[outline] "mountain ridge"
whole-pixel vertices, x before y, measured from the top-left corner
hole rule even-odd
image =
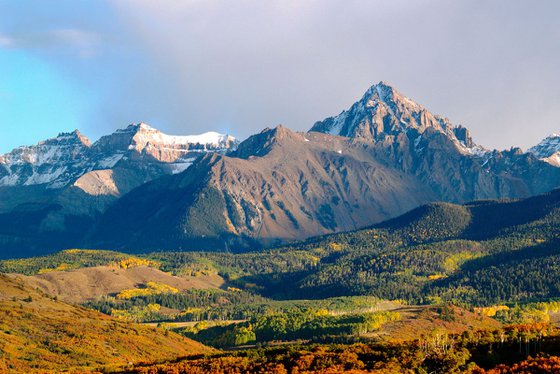
[[[93,143],[78,130],[68,133],[61,133],[56,137],[40,142],[34,146],[22,146],[0,156],[0,186],[48,184],[48,188],[62,188],[89,171],[111,169],[120,161],[129,159],[136,160],[145,158],[149,161],[157,161],[176,165],[176,169],[170,168],[170,173],[184,171],[199,153],[208,151],[225,152],[237,144],[236,139],[230,136],[211,132],[193,136],[171,136],[163,133],[144,123],[130,125],[124,129],[117,130],[111,134],[103,136]]]
[[[88,148],[103,156],[101,160],[115,162],[111,168],[90,171],[50,198],[49,191],[41,190],[36,201],[0,186],[0,195],[8,196],[5,211],[0,214],[0,248],[33,240],[27,232],[37,232],[64,240],[50,246],[54,248],[77,247],[84,245],[129,250],[178,248],[186,250],[198,247],[215,250],[241,250],[319,235],[365,227],[399,215],[419,205],[433,201],[460,203],[478,199],[523,198],[549,191],[560,185],[560,169],[518,148],[502,151],[491,151],[475,144],[466,128],[454,125],[444,117],[430,113],[427,109],[406,97],[384,82],[370,87],[358,101],[339,115],[315,123],[308,132],[295,132],[280,125],[251,136],[239,144],[228,137],[209,133],[202,137],[214,139],[213,144],[190,147],[188,137],[170,137],[144,124],[133,125],[102,138]],[[37,226],[10,231],[14,217],[24,222],[26,217]]]

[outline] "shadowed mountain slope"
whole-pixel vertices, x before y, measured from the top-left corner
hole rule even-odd
[[[560,169],[518,149],[507,151],[489,151],[475,144],[465,128],[453,126],[446,118],[432,114],[382,81],[368,90],[362,99],[338,116],[316,123],[309,133],[295,133],[281,126],[265,130],[241,143],[236,150],[223,155],[206,155],[183,173],[147,184],[132,191],[117,202],[104,215],[90,237],[88,244],[102,247],[135,250],[141,247],[149,249],[183,249],[240,250],[244,248],[364,227],[394,217],[431,200],[458,203],[481,199],[522,198],[549,191],[560,184]]]

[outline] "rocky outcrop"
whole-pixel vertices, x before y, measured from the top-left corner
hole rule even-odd
[[[538,144],[530,148],[527,152],[534,154],[538,158],[554,166],[560,167],[560,134],[552,134],[544,139]]]

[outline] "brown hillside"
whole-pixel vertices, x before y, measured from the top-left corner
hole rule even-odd
[[[462,308],[451,306],[447,308],[436,306],[406,306],[392,310],[400,313],[402,319],[397,321],[385,324],[380,332],[373,335],[385,341],[398,342],[408,341],[418,339],[423,335],[426,336],[438,331],[444,331],[451,334],[460,334],[466,331],[493,330],[501,327],[501,323],[491,318],[477,314]]]
[[[210,352],[211,349],[201,344],[164,330],[120,321],[85,308],[72,306],[48,297],[41,291],[32,289],[21,280],[0,274],[0,372],[43,372],[68,370],[73,372],[98,371],[107,368],[117,369],[133,363],[169,360],[185,356]]]
[[[151,267],[142,266],[125,269],[107,266],[99,266],[66,271],[54,271],[32,276],[16,275],[22,277],[32,288],[38,288],[53,296],[67,302],[80,303],[97,298],[104,295],[115,294],[127,289],[133,289],[149,281],[165,284],[180,290],[193,289],[219,288],[223,283],[223,279],[217,275],[203,275],[196,277],[177,277]]]

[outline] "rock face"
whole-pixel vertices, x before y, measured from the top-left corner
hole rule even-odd
[[[20,147],[5,155],[0,155],[0,186],[43,185],[53,189],[65,187],[81,176],[93,170],[113,169],[117,164],[128,161],[155,165],[154,167],[161,168],[162,172],[175,173],[185,170],[198,155],[207,152],[219,152],[224,153],[229,149],[236,146],[237,142],[233,137],[212,132],[194,136],[173,136],[167,135],[143,123],[139,123],[105,136],[93,144],[77,130],[71,133],[61,133],[55,138],[44,141],[34,146]]]
[[[535,146],[530,148],[527,152],[534,154],[538,158],[552,165],[560,167],[560,134],[552,134],[544,139],[538,144]]]
[[[87,166],[87,162],[82,156],[87,153],[91,146],[91,142],[77,131],[70,133],[61,133],[55,138],[44,141],[34,146],[16,148],[12,152],[0,156],[0,186],[15,186],[48,184],[53,188],[62,187],[83,173]]]
[[[241,143],[236,150],[223,155],[206,155],[184,173],[151,182],[130,192],[109,209],[99,222],[91,243],[106,248],[135,249],[141,247],[149,249],[229,249],[253,245],[257,242],[268,244],[281,240],[297,239],[367,226],[401,214],[418,205],[437,200],[459,203],[473,200],[530,196],[551,190],[560,184],[560,170],[519,149],[504,151],[490,151],[475,144],[465,128],[453,126],[446,118],[432,114],[383,82],[369,89],[361,100],[339,115],[316,123],[309,133],[295,133],[281,126],[274,129],[267,129]]]
[[[336,116],[325,119],[314,124],[310,131],[315,131],[329,134],[375,141],[384,141],[388,138],[394,138],[403,133],[413,130],[421,134],[428,130],[441,133],[447,136],[461,153],[468,154],[482,154],[488,152],[483,148],[474,144],[467,129],[460,126],[456,127],[451,124],[448,119],[431,113],[425,108],[401,94],[385,82],[381,82],[368,89],[362,98],[348,109]]]
[[[170,137],[143,124],[132,126],[103,138],[91,145],[83,142],[84,159],[91,160],[82,175],[76,174],[62,189],[46,188],[20,181],[20,188],[11,190],[10,199],[0,199],[0,208],[10,214],[0,214],[0,244],[3,239],[5,248],[17,238],[20,249],[28,246],[27,240],[38,242],[49,249],[76,246],[130,250],[179,249],[240,250],[260,245],[353,229],[371,225],[401,214],[419,205],[433,201],[460,203],[480,199],[527,197],[549,191],[560,185],[560,169],[542,160],[534,152],[524,153],[517,147],[507,151],[491,151],[475,144],[466,128],[453,126],[450,121],[429,111],[382,82],[371,87],[361,99],[341,114],[316,123],[308,133],[297,133],[280,126],[252,136],[238,145],[233,138],[212,133],[197,137]],[[31,231],[56,235],[28,235]],[[60,182],[55,178],[47,187]],[[30,201],[29,196],[41,197]]]
[[[225,249],[257,241],[270,244],[279,240],[294,239],[362,227],[436,198],[432,191],[402,170],[387,168],[390,158],[374,156],[385,153],[373,143],[316,133],[296,133],[281,126],[256,135],[241,143],[236,151],[227,155],[209,154],[200,159],[184,173],[156,180],[131,191],[106,212],[93,236],[97,241],[91,243],[101,247],[136,248],[192,248]]]
[[[235,148],[238,143],[233,137],[212,132],[194,136],[169,136],[141,122],[103,137],[93,144],[77,131],[66,133],[32,146],[18,148],[7,154],[0,156],[0,248],[15,255],[24,255],[27,248],[34,254],[37,246],[60,248],[79,245],[92,224],[114,201],[134,188],[156,178],[181,172],[187,169],[197,157],[209,152],[225,153],[228,149]]]

